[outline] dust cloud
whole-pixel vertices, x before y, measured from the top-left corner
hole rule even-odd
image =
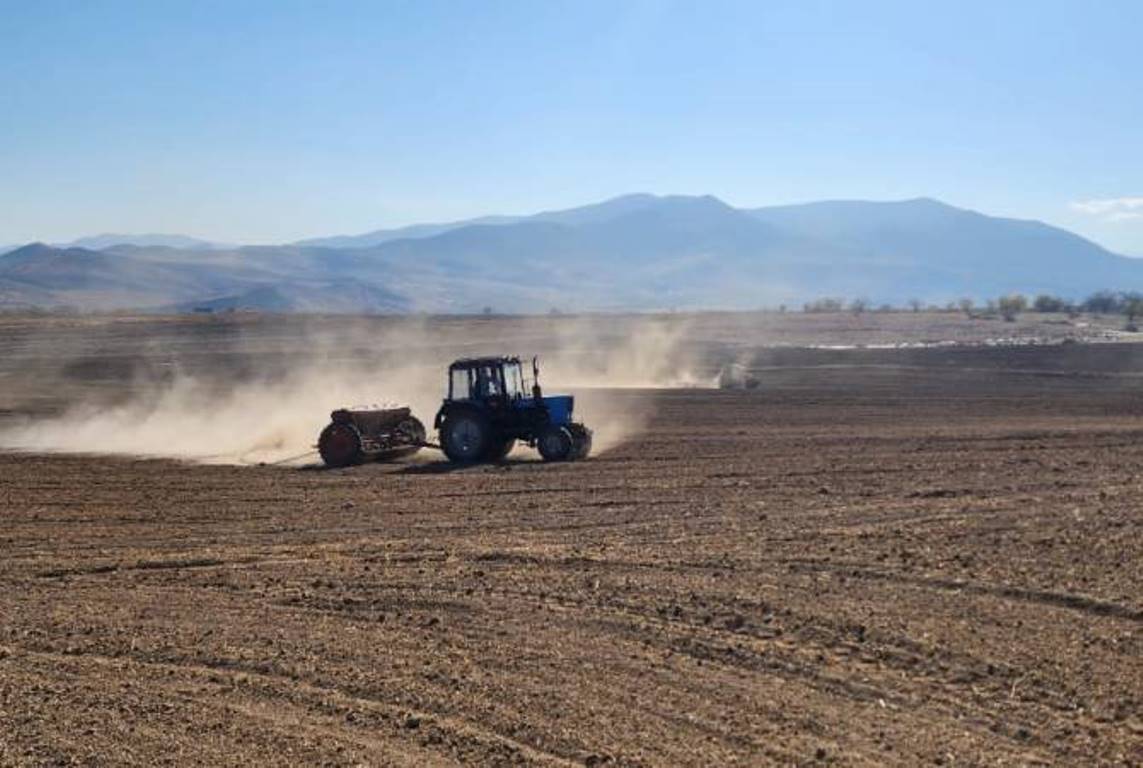
[[[558,326],[556,345],[545,364],[545,376],[565,387],[618,389],[701,388],[713,386],[715,377],[700,373],[700,355],[688,344],[691,327],[689,319],[669,317],[609,320],[605,317],[589,317]]]
[[[577,415],[594,431],[593,454],[600,455],[638,437],[645,429],[654,412],[654,403],[646,396],[637,395],[637,390],[692,388],[709,388],[716,385],[717,375],[705,372],[702,357],[693,341],[693,329],[689,318],[675,316],[622,318],[592,316],[561,324],[557,329],[555,345],[544,360],[541,379],[546,385],[573,392],[577,398]]]
[[[345,406],[378,407],[413,404],[415,413],[424,414],[430,403],[425,397],[426,369],[408,368],[383,374],[342,376],[340,371],[309,369],[279,380],[240,383],[221,394],[216,383],[183,375],[158,390],[113,406],[78,405],[59,417],[26,422],[0,434],[0,446],[25,450],[166,457],[210,463],[237,464],[262,463],[303,463],[314,460],[312,449],[332,410]]]
[[[445,390],[446,367],[455,357],[505,354],[540,355],[541,381],[546,394],[571,392],[577,396],[576,416],[594,430],[595,456],[635,438],[645,427],[652,412],[646,398],[624,390],[713,386],[716,374],[702,375],[700,359],[687,349],[687,323],[673,318],[594,317],[584,318],[499,318],[494,321],[410,319],[381,326],[365,321],[302,330],[277,341],[273,350],[288,359],[275,365],[276,375],[235,375],[265,365],[267,342],[264,332],[246,329],[230,345],[229,354],[210,364],[187,367],[177,353],[171,358],[165,377],[134,376],[124,387],[131,394],[116,404],[77,401],[57,416],[25,420],[0,431],[0,447],[27,451],[130,455],[226,464],[315,463],[314,445],[332,410],[342,407],[391,407],[406,404],[429,427]],[[152,339],[141,345],[142,354],[163,355],[165,345]],[[195,354],[210,356],[211,350],[190,346]],[[418,457],[435,460],[435,454],[423,451]],[[172,343],[186,354],[187,342]]]

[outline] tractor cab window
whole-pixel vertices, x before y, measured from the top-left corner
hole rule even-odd
[[[451,370],[450,399],[455,400],[467,400],[471,398],[469,374],[470,370],[461,368]]]
[[[511,399],[516,399],[524,396],[524,390],[521,370],[519,366],[509,364],[504,366],[504,390],[506,395]]]
[[[479,366],[476,370],[476,396],[480,399],[499,396],[502,391],[498,367],[484,365],[486,366]]]

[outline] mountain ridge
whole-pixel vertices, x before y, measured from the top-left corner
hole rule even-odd
[[[1078,235],[1038,221],[995,217],[925,197],[898,201],[829,200],[755,208],[735,208],[716,197],[634,193],[578,207],[519,216],[494,216],[266,246],[175,247],[167,244],[116,243],[98,249],[31,244],[0,255],[0,306],[49,301],[82,308],[235,308],[245,306],[283,311],[476,311],[490,306],[502,311],[695,308],[730,309],[788,304],[831,296],[901,304],[907,300],[944,301],[966,296],[978,299],[1014,291],[1055,293],[1073,299],[1097,290],[1143,288],[1143,261],[1118,255]],[[114,300],[100,301],[99,290],[114,295]]]

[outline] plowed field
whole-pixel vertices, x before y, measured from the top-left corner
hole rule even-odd
[[[526,458],[455,470],[426,452],[415,461],[328,471],[311,467],[206,465],[158,459],[0,452],[0,764],[272,764],[903,765],[1140,765],[1143,753],[1143,400],[1124,345],[1066,345],[987,353],[884,351],[765,361],[754,390],[630,389],[605,393],[612,408],[647,414],[643,428],[586,462],[551,466]]]

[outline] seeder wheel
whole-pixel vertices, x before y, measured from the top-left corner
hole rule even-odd
[[[421,421],[411,416],[397,425],[396,430],[403,435],[410,445],[420,446],[424,444],[426,440],[426,429]]]
[[[324,462],[328,467],[335,468],[349,466],[360,462],[362,458],[362,443],[360,433],[352,423],[340,422],[335,422],[328,425],[321,433],[318,443],[318,450]]]

